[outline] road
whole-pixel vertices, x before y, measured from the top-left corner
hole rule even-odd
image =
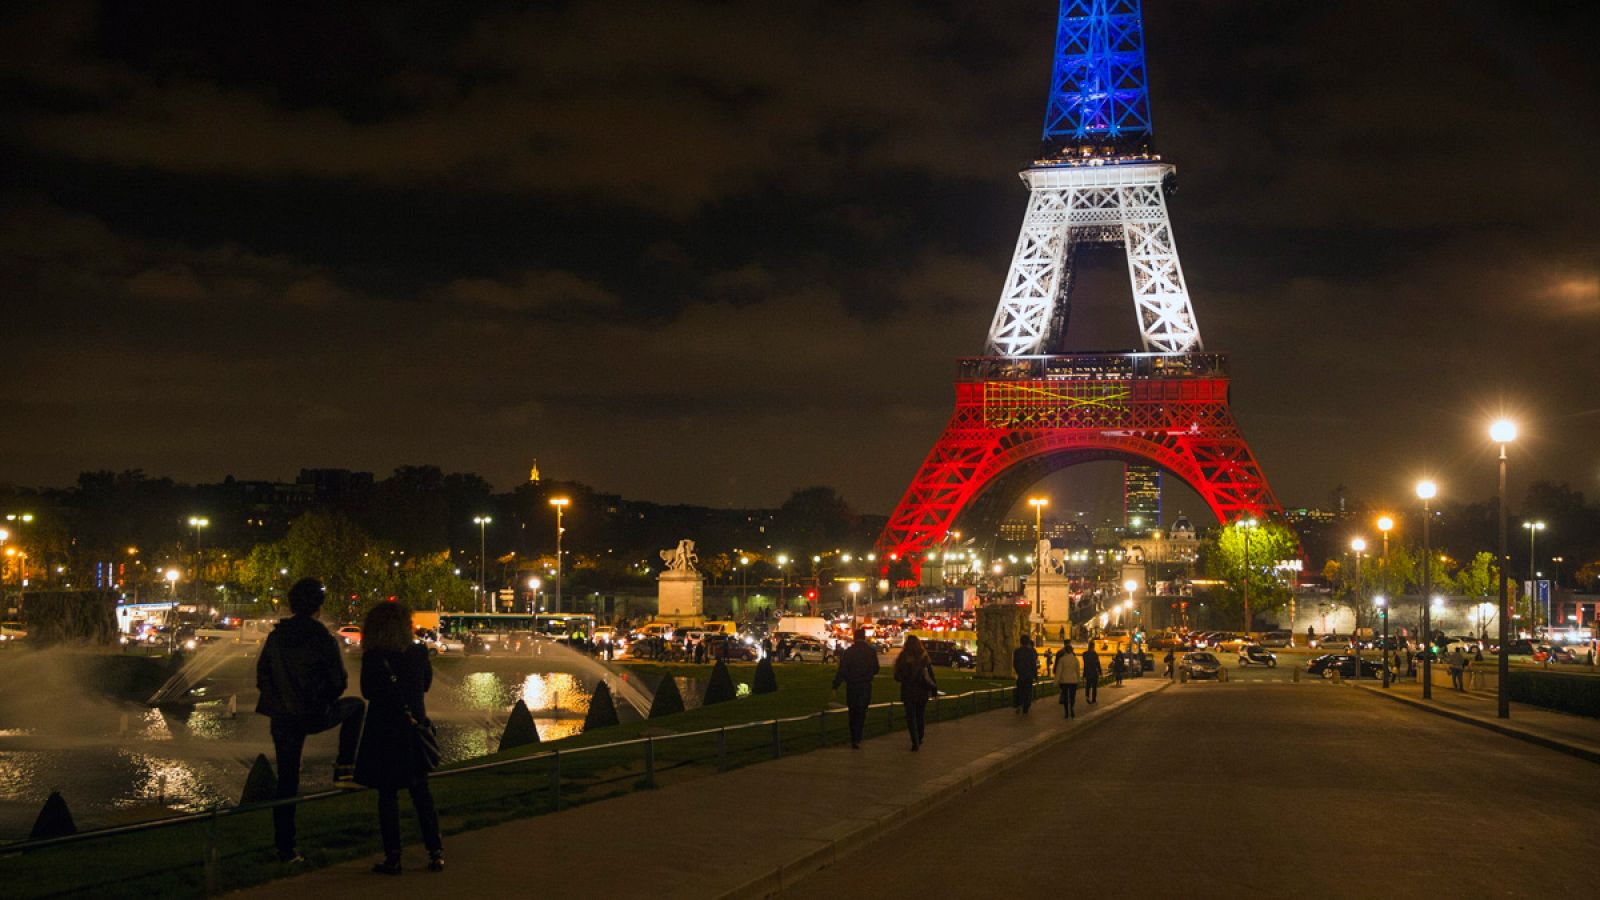
[[[916,898],[1082,894],[1099,897],[1337,897],[1428,894],[1443,896],[1594,896],[1594,823],[1600,820],[1596,765],[1411,709],[1342,685],[1237,683],[1175,686],[974,790],[970,795],[877,840],[784,893],[787,898],[835,898],[884,887]]]

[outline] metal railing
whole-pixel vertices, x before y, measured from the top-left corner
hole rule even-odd
[[[769,719],[667,735],[649,736],[451,766],[431,774],[430,781],[446,831],[464,831],[660,785],[665,780],[717,772],[848,742],[846,707],[797,716]],[[369,789],[339,789],[246,805],[219,805],[209,810],[57,837],[0,844],[0,878],[28,895],[26,873],[17,871],[19,860],[63,868],[57,852],[96,842],[94,858],[81,867],[106,879],[101,885],[85,882],[39,893],[40,897],[78,891],[118,889],[137,894],[136,882],[153,877],[170,878],[177,869],[200,870],[186,880],[199,894],[230,890],[251,883],[251,879],[225,879],[223,861],[269,852],[272,833],[270,810],[287,805],[327,811],[326,821],[301,821],[302,843],[320,838],[341,857],[375,851],[376,828],[370,805],[354,810],[348,800],[368,794]],[[1015,685],[935,695],[930,701],[926,720],[931,724],[1012,705]],[[106,865],[112,850],[133,836],[172,830],[179,836],[160,845],[174,859],[144,859],[141,853],[125,854],[148,871],[131,871]],[[875,737],[905,727],[902,701],[872,703],[867,710],[866,735]],[[1035,698],[1055,695],[1054,681],[1036,681]],[[201,832],[185,837],[183,829]]]

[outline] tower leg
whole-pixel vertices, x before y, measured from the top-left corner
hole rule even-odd
[[[1051,352],[1050,344],[1065,320],[1057,314],[1057,302],[1062,299],[1068,276],[1070,232],[1067,226],[1072,192],[1057,190],[1037,189],[1031,192],[1029,205],[989,336],[987,353],[998,356],[1034,355]]]
[[[1199,351],[1202,347],[1197,323],[1186,287],[1161,186],[1157,184],[1143,184],[1121,188],[1118,192],[1123,218],[1123,234],[1140,331],[1146,351],[1165,352]]]

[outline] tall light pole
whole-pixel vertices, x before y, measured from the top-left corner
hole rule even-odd
[[[1388,624],[1388,614],[1387,599],[1383,594],[1374,598],[1374,604],[1378,609],[1383,625],[1382,631],[1383,641],[1381,647],[1387,648],[1389,631]],[[1382,664],[1382,677],[1383,687],[1387,689],[1390,685],[1391,677],[1387,650],[1383,648],[1380,652],[1380,660]]]
[[[1352,628],[1351,644],[1353,653],[1355,657],[1354,679],[1359,680],[1361,676],[1361,660],[1359,632],[1360,611],[1365,602],[1364,593],[1364,587],[1361,574],[1361,558],[1367,546],[1364,538],[1353,538],[1350,544],[1354,557],[1354,563],[1356,587],[1356,599],[1354,605],[1356,626]]]
[[[203,529],[209,526],[209,518],[201,516],[190,516],[187,520],[188,526],[193,529],[195,537],[194,566],[195,575],[193,592],[196,604],[200,604],[200,594],[202,578],[202,553],[201,546]]]
[[[480,526],[479,585],[480,612],[494,612],[493,604],[489,604],[486,592],[486,525],[492,522],[492,517],[486,515],[474,516],[472,522]]]
[[[556,558],[554,612],[562,612],[562,592],[563,570],[562,547],[564,528],[562,523],[565,508],[570,505],[570,499],[565,497],[556,497],[548,499],[549,504],[556,509]]]
[[[1251,531],[1259,524],[1255,518],[1246,518],[1240,520],[1236,523],[1240,528],[1243,535],[1243,542],[1244,550],[1242,595],[1244,612],[1244,624],[1245,639],[1249,641],[1252,619],[1250,609],[1249,591],[1250,565],[1249,540]]]
[[[1033,577],[1036,587],[1035,624],[1043,621],[1042,600],[1042,575],[1044,563],[1042,549],[1042,510],[1050,503],[1047,497],[1030,497],[1027,502],[1035,509],[1036,520],[1035,561]]]
[[[170,594],[170,605],[167,623],[169,634],[169,652],[175,652],[177,647],[176,639],[177,627],[177,611],[178,603],[176,595],[177,583],[181,576],[178,568],[170,568],[163,574],[169,584]]]
[[[13,524],[17,528],[14,558],[16,559],[18,568],[18,606],[20,610],[26,585],[26,554],[22,547],[22,530],[23,526],[32,522],[35,516],[31,513],[10,513],[5,516],[6,521]]]
[[[1528,601],[1530,628],[1530,637],[1537,631],[1538,619],[1535,610],[1536,595],[1535,586],[1535,538],[1538,531],[1542,531],[1546,527],[1543,521],[1523,522],[1523,527],[1528,530],[1530,546],[1528,568],[1529,573],[1528,584]]]
[[[1423,638],[1423,699],[1431,699],[1432,628],[1431,623],[1431,501],[1437,494],[1437,485],[1429,480],[1422,480],[1416,485],[1415,492],[1423,504],[1423,533],[1424,543],[1423,566],[1422,626]]]
[[[542,583],[538,577],[529,577],[527,585],[532,595],[532,599],[530,603],[530,612],[535,613],[539,612],[538,606],[539,602],[539,589]]]
[[[1507,445],[1516,439],[1518,431],[1516,424],[1505,418],[1493,423],[1489,430],[1490,439],[1499,445],[1499,474],[1497,500],[1498,512],[1499,596],[1499,650],[1497,666],[1497,717],[1504,719],[1510,718],[1508,683],[1509,679],[1510,609],[1508,585],[1507,482]]]
[[[856,625],[858,620],[857,611],[857,600],[861,587],[860,581],[851,581],[848,585],[848,589],[850,597],[851,619],[852,626]]]

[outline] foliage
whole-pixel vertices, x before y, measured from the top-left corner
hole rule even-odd
[[[682,713],[685,709],[681,693],[673,676],[669,674],[663,677],[656,690],[647,718],[653,719],[672,714]]]
[[[752,691],[756,694],[764,694],[773,693],[778,690],[778,685],[773,664],[770,655],[761,659],[756,666]]]
[[[519,699],[509,715],[499,746],[501,752],[515,747],[539,743],[540,739],[530,711],[523,700]]]
[[[713,668],[704,693],[703,705],[708,706],[736,699],[737,693],[728,668],[726,662],[719,659]]]
[[[29,643],[36,645],[84,642],[98,644],[109,644],[116,634],[113,596],[89,592],[68,591],[30,594],[22,610],[22,617],[29,636]]]
[[[1243,609],[1246,585],[1252,614],[1279,608],[1291,599],[1292,589],[1276,567],[1279,562],[1296,558],[1298,551],[1298,542],[1293,531],[1277,521],[1264,521],[1249,529],[1239,525],[1222,528],[1205,561],[1207,574],[1223,583],[1213,593],[1214,603],[1224,608]]]
[[[36,819],[29,836],[33,840],[61,837],[77,833],[76,825],[66,803],[59,791],[53,791],[49,796]]]
[[[327,588],[330,608],[348,607],[353,609],[360,604],[356,599],[371,582],[371,568],[382,564],[373,552],[377,549],[364,531],[343,513],[314,510],[303,514],[292,522],[283,542],[287,557],[290,578],[318,577]]]
[[[1499,569],[1495,562],[1495,555],[1486,551],[1477,553],[1471,561],[1457,573],[1456,588],[1462,594],[1469,597],[1490,597],[1497,596],[1499,591]]]
[[[619,725],[619,719],[610,688],[603,680],[597,687],[591,699],[582,729],[584,734],[602,728]]]
[[[241,805],[270,801],[276,798],[277,786],[277,779],[270,763],[264,753],[257,756],[249,772],[239,801]]]

